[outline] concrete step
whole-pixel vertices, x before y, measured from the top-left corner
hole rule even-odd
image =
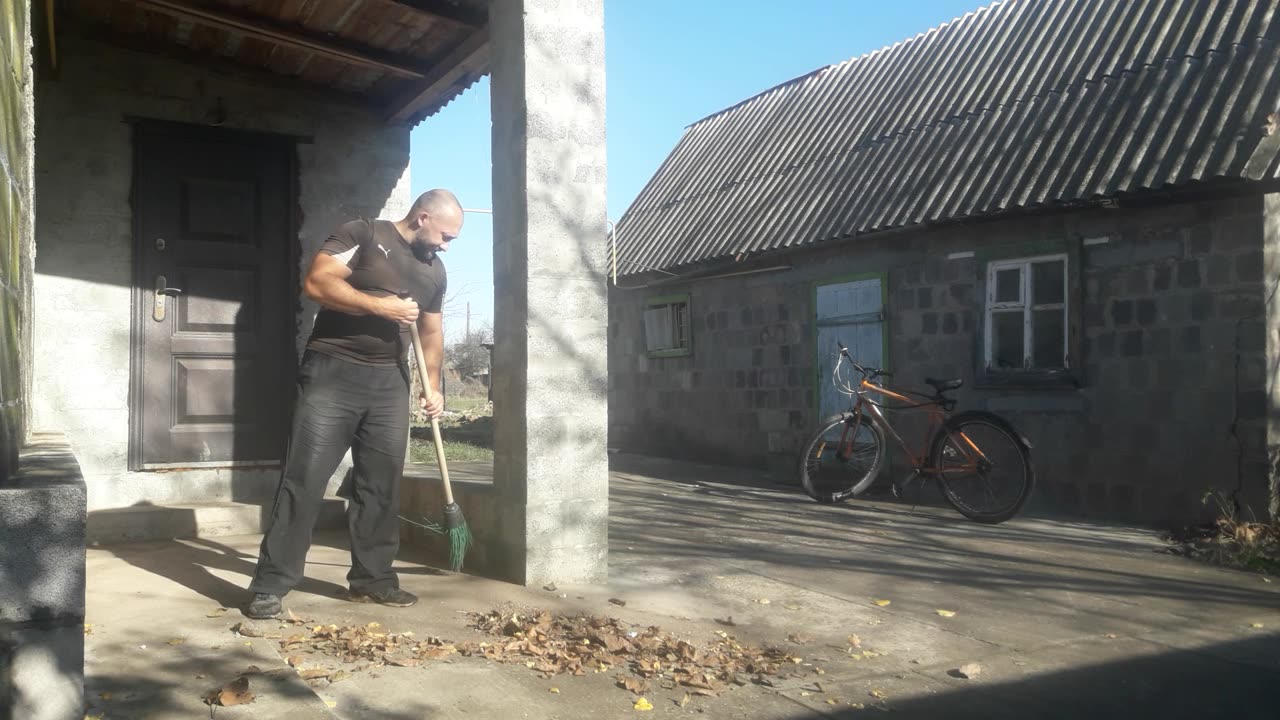
[[[224,502],[159,505],[141,505],[92,511],[88,515],[86,532],[88,544],[95,545],[137,541],[182,538],[207,538],[223,536],[258,534],[264,533],[271,508],[270,498],[257,502]],[[337,497],[325,497],[315,529],[343,528],[346,524],[345,513],[346,501]]]

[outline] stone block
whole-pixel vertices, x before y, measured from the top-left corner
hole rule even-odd
[[[1156,303],[1152,298],[1136,300],[1136,315],[1137,321],[1140,326],[1147,327],[1153,324],[1157,319],[1157,312]]]
[[[1131,323],[1133,318],[1133,302],[1129,300],[1114,300],[1111,305],[1111,317],[1113,325],[1117,327],[1122,327]]]
[[[1173,266],[1169,263],[1164,262],[1154,265],[1152,287],[1154,292],[1163,292],[1169,290],[1172,284],[1173,276]]]
[[[896,310],[913,310],[916,306],[917,292],[910,289],[901,289],[895,295],[897,306]]]
[[[1221,295],[1218,305],[1219,316],[1226,319],[1239,319],[1247,317],[1261,317],[1264,309],[1260,288],[1251,292],[1234,292]]]
[[[1177,284],[1179,288],[1187,289],[1200,287],[1202,283],[1200,262],[1196,259],[1187,259],[1179,262],[1177,268]]]
[[[936,313],[930,312],[921,314],[921,333],[928,335],[937,334],[938,330],[938,317]]]
[[[87,499],[85,484],[67,448],[66,457],[43,460],[57,464],[43,467],[32,465],[41,461],[24,452],[18,473],[9,486],[0,489],[0,621],[17,622],[83,616],[85,579],[84,555]]]
[[[957,317],[955,313],[945,313],[943,316],[942,330],[944,334],[951,335],[955,334],[959,328]]]
[[[1212,247],[1213,236],[1212,227],[1202,224],[1198,224],[1191,227],[1188,236],[1187,249],[1189,255],[1201,255],[1209,253]]]
[[[84,629],[82,621],[64,626],[10,628],[0,621],[0,674],[0,713],[13,713],[3,716],[27,720],[68,720],[85,716],[83,681],[84,651]]]
[[[930,287],[921,287],[917,289],[917,308],[924,310],[929,309],[933,307],[933,289]]]
[[[1143,334],[1141,330],[1125,331],[1121,337],[1120,344],[1121,355],[1125,357],[1136,357],[1143,354]]]
[[[1248,252],[1235,256],[1236,277],[1239,282],[1259,282],[1263,279],[1264,263],[1263,254],[1260,250],[1256,252]]]
[[[1132,295],[1140,295],[1148,293],[1150,289],[1146,267],[1132,267],[1126,273],[1126,291]]]
[[[1214,295],[1209,292],[1198,292],[1191,296],[1189,307],[1189,311],[1190,317],[1193,321],[1202,322],[1211,318],[1213,314],[1214,304]]]
[[[1116,333],[1112,331],[1108,331],[1095,335],[1091,344],[1092,355],[1099,359],[1107,359],[1114,356],[1116,347]]]
[[[1158,327],[1148,332],[1147,353],[1151,355],[1161,356],[1170,354],[1172,347],[1172,332],[1170,328],[1164,327]]]
[[[1180,350],[1185,353],[1200,353],[1202,348],[1200,326],[1188,326],[1181,329],[1180,337]]]
[[[1213,287],[1217,287],[1231,283],[1231,274],[1232,262],[1229,257],[1220,255],[1213,255],[1205,258],[1204,260],[1206,271],[1206,285]]]

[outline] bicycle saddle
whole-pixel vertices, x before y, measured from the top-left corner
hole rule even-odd
[[[925,383],[931,386],[940,394],[943,392],[957,389],[963,386],[963,379],[952,379],[942,380],[931,378],[925,378]]]

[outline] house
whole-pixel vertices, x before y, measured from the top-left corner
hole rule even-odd
[[[1218,1],[1003,0],[881,50],[808,73],[692,124],[616,226],[616,277],[610,290],[610,445],[623,449],[776,469],[783,479],[797,483],[798,452],[819,419],[849,406],[830,381],[838,339],[866,366],[890,368],[894,384],[923,391],[925,377],[963,378],[958,407],[996,410],[1030,438],[1038,483],[1033,510],[1164,525],[1200,518],[1204,493],[1219,490],[1260,516],[1277,515],[1277,386],[1280,260],[1280,131],[1280,13],[1270,0]]]
[[[517,582],[585,581],[604,576],[605,524],[579,523],[563,534],[560,508],[568,503],[607,519],[604,367],[578,367],[570,378],[545,350],[548,338],[587,357],[603,357],[606,322],[605,257],[603,16],[601,0],[578,0],[572,13],[531,0],[0,0],[0,149],[5,183],[0,193],[3,331],[0,344],[0,707],[30,718],[79,717],[85,542],[258,531],[278,479],[298,360],[317,308],[300,293],[300,277],[331,229],[352,218],[402,218],[410,203],[410,130],[488,73],[491,78],[495,237],[501,237],[496,285],[503,317],[494,352],[504,416],[488,516],[508,531],[495,540],[496,573]],[[575,316],[539,315],[546,297],[574,283]],[[573,488],[543,481],[553,470],[524,460],[551,456],[576,476]],[[580,388],[575,408],[557,408],[549,397],[564,388]],[[597,260],[565,268],[555,259],[586,247]],[[600,431],[578,432],[587,415]]]

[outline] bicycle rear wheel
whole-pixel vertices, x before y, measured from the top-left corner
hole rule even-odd
[[[998,416],[988,412],[974,411],[953,416],[935,436],[931,448],[931,466],[947,500],[958,511],[971,520],[991,524],[1003,522],[1019,513],[1033,492],[1035,478],[1027,445],[1009,423]]]
[[[809,496],[822,503],[841,502],[864,491],[876,477],[883,463],[886,447],[883,435],[879,428],[864,415],[841,413],[824,419],[806,444],[800,458],[799,471],[802,487]]]

